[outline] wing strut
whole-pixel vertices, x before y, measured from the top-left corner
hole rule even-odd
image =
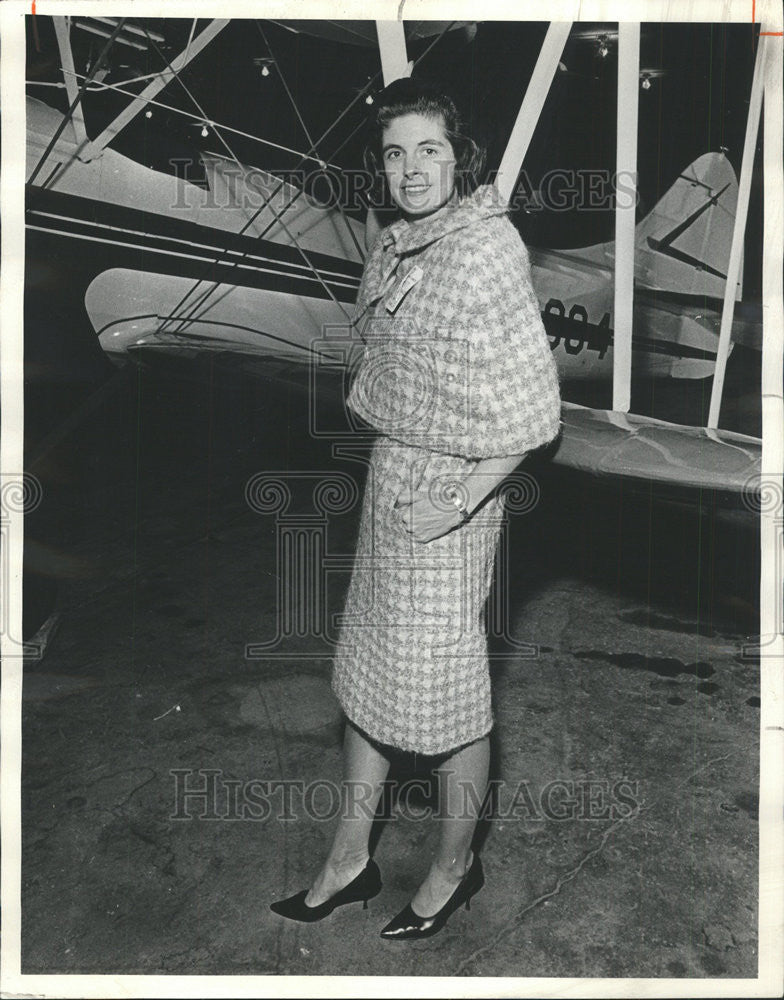
[[[77,146],[84,146],[88,141],[81,104],[77,100],[78,92],[72,51],[70,43],[70,17],[52,17],[60,53],[62,67],[68,99],[73,108],[71,123],[74,133]]]
[[[572,25],[571,21],[555,22],[550,24],[501,161],[496,181],[496,187],[505,201],[509,200],[516,185],[519,173],[552,83]]]
[[[206,27],[170,65],[137,96],[80,154],[81,159],[88,161],[96,157],[146,106],[149,100],[154,97],[229,23],[228,19],[214,19]]]
[[[26,190],[32,189],[35,181],[60,137],[70,121],[75,110],[79,105],[89,85],[103,65],[116,39],[122,30],[127,18],[121,17],[96,59],[67,110],[62,120],[49,141],[46,148],[28,177],[26,183]]]
[[[758,37],[757,48],[743,151],[733,232],[724,296],[720,331],[707,426],[713,430],[718,427],[727,360],[729,352],[737,286],[741,269],[753,167],[762,102],[766,38]]]
[[[767,692],[782,690],[782,665],[784,654],[781,594],[783,543],[782,478],[784,466],[784,400],[782,396],[784,354],[784,309],[782,298],[784,279],[784,180],[782,176],[781,155],[783,138],[782,111],[783,50],[781,33],[784,26],[781,5],[770,3],[762,20],[762,28],[771,34],[760,37],[759,44],[766,47],[764,81],[764,197],[762,295],[763,307],[762,368],[761,379],[763,441],[760,487],[760,543],[762,555],[760,586],[760,645],[758,651]],[[767,721],[764,695],[762,723],[775,722],[775,704],[769,704]],[[771,781],[769,787],[780,788],[770,806],[781,811],[781,785]],[[769,844],[766,854],[773,862],[776,849],[780,865],[781,843],[780,837],[776,846]],[[772,757],[767,756],[768,778],[775,767]]]
[[[613,351],[613,411],[628,413],[630,408],[633,304],[635,225],[637,171],[637,146],[639,85],[640,23],[619,22],[616,177],[631,181],[632,195],[625,204],[621,204],[616,194],[615,217],[615,246],[614,330]]]
[[[410,76],[411,68],[408,59],[403,21],[376,21],[376,29],[381,60],[384,86],[399,78]]]

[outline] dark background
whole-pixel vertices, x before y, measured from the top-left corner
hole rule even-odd
[[[287,92],[291,93],[314,141],[323,135],[360,90],[376,77],[371,93],[381,90],[379,55],[375,46],[351,45],[305,34],[268,21],[233,20],[157,99],[196,114],[191,93],[209,119],[304,152],[308,144]],[[756,27],[750,24],[682,24],[642,25],[640,67],[664,72],[640,92],[638,146],[640,215],[646,214],[688,164],[704,153],[723,148],[739,174],[756,44]],[[415,73],[448,87],[467,117],[474,135],[488,148],[488,171],[497,167],[548,27],[547,23],[491,22],[478,24],[473,42],[460,30],[449,32],[434,45],[432,38],[408,42],[409,56],[417,61]],[[567,71],[557,72],[525,162],[525,176],[535,190],[547,170],[615,169],[617,41],[610,33],[607,56],[599,56],[597,40],[578,36],[592,30],[617,31],[617,24],[575,24],[561,61]],[[202,139],[200,123],[156,107],[150,120],[141,114],[111,145],[125,154],[154,169],[188,171],[188,179],[199,182],[198,149],[228,153],[212,130]],[[568,248],[613,239],[614,219],[611,206],[605,211],[520,211],[517,218],[524,239],[545,247]],[[110,73],[103,82],[120,85],[135,76],[160,70],[185,47],[192,22],[186,19],[138,20],[167,40],[142,52],[116,45],[109,58]],[[319,156],[348,169],[362,166],[362,122],[368,107],[361,98],[319,146]],[[28,18],[28,80],[62,80],[51,18]],[[744,298],[760,297],[761,187],[754,179],[747,232]],[[298,159],[241,137],[225,136],[240,161],[274,171],[298,167]],[[85,108],[88,134],[94,135],[128,103],[128,96],[105,91],[88,93]],[[73,29],[72,40],[77,70],[96,58],[105,40]],[[68,107],[64,90],[31,85],[32,95],[64,110]],[[255,60],[272,57],[277,63],[265,78]],[[136,92],[144,84],[128,84]]]
[[[304,152],[310,144],[291,102],[293,98],[320,156],[349,170],[362,166],[363,124],[368,108],[361,90],[376,93],[383,87],[376,45],[351,45],[303,33],[269,21],[233,20],[156,99],[193,114],[197,102],[206,118]],[[663,72],[639,96],[639,217],[647,213],[689,163],[704,153],[724,147],[737,173],[740,169],[758,29],[749,24],[643,24],[640,67]],[[88,254],[63,260],[41,259],[28,238],[25,317],[25,445],[29,457],[101,386],[105,386],[115,370],[98,346],[83,305],[84,290],[101,262]],[[574,25],[526,158],[521,190],[527,196],[550,170],[615,170],[617,25]],[[489,173],[497,167],[545,35],[548,23],[490,22],[465,30],[408,42],[409,57],[418,61],[414,72],[450,88],[479,140],[487,146]],[[202,138],[202,123],[154,106],[150,119],[142,114],[111,144],[120,152],[153,169],[178,173],[194,183],[205,183],[199,152],[229,153],[211,128]],[[570,249],[614,238],[612,203],[603,211],[519,209],[514,217],[524,239],[533,246]],[[145,82],[126,83],[134,77],[159,71],[187,45],[191,19],[133,20],[165,38],[142,51],[116,45],[109,54],[105,82],[140,92]],[[68,102],[64,88],[36,84],[62,84],[60,59],[51,17],[27,17],[27,74],[29,94],[65,112]],[[698,382],[666,380],[650,390],[633,385],[632,408],[682,422],[703,423],[712,380]],[[761,125],[744,252],[744,301],[760,298],[762,228]],[[32,634],[53,605],[58,584],[45,568],[27,562],[25,577],[25,636]],[[736,347],[729,370],[724,415],[733,415],[732,392],[758,400],[759,355]],[[243,137],[225,136],[239,161],[275,172],[303,166],[301,159]],[[83,101],[87,130],[93,138],[130,101],[127,95],[92,89]],[[154,388],[148,398],[138,389],[139,417],[154,423],[155,401],[179,397],[181,380],[194,372],[144,377]],[[66,450],[55,455],[64,483],[82,475],[84,463],[97,468],[105,458],[81,449],[78,425]],[[27,521],[28,536],[61,541],[51,513],[58,502],[55,485],[48,483],[45,502]],[[292,440],[291,421],[302,405],[271,383],[246,387],[247,399],[278,393],[280,430]],[[106,40],[74,29],[71,34],[77,72],[85,72],[101,52]],[[246,410],[229,406],[227,418],[251,448],[256,434]],[[756,585],[756,559],[744,555],[745,598]],[[609,32],[607,56],[600,55],[597,39],[578,36],[592,30]],[[748,543],[730,539],[729,566]],[[609,406],[609,388],[603,384],[593,405]],[[202,418],[220,419],[211,411],[192,413],[194,433]],[[564,397],[591,403],[564,386]],[[690,520],[683,527],[685,537],[692,537],[696,525]],[[239,398],[234,383],[225,390],[229,401]],[[102,419],[99,408],[85,416],[87,423]],[[321,140],[341,112],[354,102],[339,123]],[[609,510],[605,496],[598,497],[597,512]],[[274,60],[266,77],[258,60]],[[579,511],[574,514],[578,541],[582,538]],[[572,488],[585,500],[583,483]]]

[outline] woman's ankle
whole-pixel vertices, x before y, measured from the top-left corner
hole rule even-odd
[[[473,852],[469,849],[466,855],[460,858],[454,857],[446,860],[435,858],[432,865],[435,872],[447,878],[459,880],[465,877],[473,862],[474,856]]]
[[[369,854],[366,847],[364,850],[348,851],[343,851],[336,853],[332,853],[326,858],[325,867],[337,872],[341,872],[360,871],[366,866],[369,860]]]

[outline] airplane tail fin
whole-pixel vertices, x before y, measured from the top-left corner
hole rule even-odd
[[[738,184],[734,169],[723,153],[706,153],[688,166],[645,218],[636,226],[636,278],[644,288],[719,298],[723,299],[737,202]],[[740,300],[742,292],[742,264],[735,295]]]

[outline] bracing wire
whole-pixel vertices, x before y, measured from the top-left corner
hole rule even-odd
[[[275,222],[281,225],[295,248],[299,252],[309,269],[313,272],[314,276],[347,319],[349,318],[347,311],[337,299],[332,290],[324,280],[319,272],[274,208],[270,205],[270,211],[275,217]],[[181,78],[179,73],[175,72],[168,59],[151,37],[145,28],[145,34],[150,44],[165,62],[170,72],[174,74],[188,96],[200,113],[205,114],[199,103]],[[220,134],[216,133],[219,139],[225,147],[231,159],[242,169],[242,165],[227,142]],[[182,324],[187,321],[183,319],[175,332],[180,332]],[[174,308],[177,309],[190,293]],[[162,332],[166,324],[164,323],[158,332]]]
[[[270,44],[260,22],[256,20],[256,25],[271,59],[275,66],[279,78],[311,149],[319,152],[317,147],[292,94],[280,65],[273,52]],[[205,312],[208,300],[221,283],[213,282],[210,288],[205,291],[189,308],[186,315],[181,318],[180,324],[174,332],[179,333],[183,331],[184,325],[198,320]],[[342,205],[338,202],[337,206],[356,249],[360,257],[364,257],[364,252],[360,245],[350,221],[347,217]],[[191,288],[178,305],[183,304],[196,289],[197,285]],[[287,210],[299,195],[299,191],[293,200],[284,206],[280,214]],[[316,161],[325,166],[325,161],[318,157]],[[355,134],[356,129],[351,132],[351,138]],[[337,151],[342,148],[342,144]]]
[[[120,18],[117,25],[107,40],[96,61],[91,68],[72,103],[66,112],[61,123],[56,130],[38,161],[27,182],[27,187],[31,186],[38,175],[56,143],[71,120],[75,110],[81,101],[88,85],[95,76],[102,66],[117,37],[125,24],[126,18]]]
[[[263,203],[236,235],[241,235],[248,230],[263,211],[268,207],[273,217],[258,238],[263,238],[272,227],[279,224],[325,291],[347,317],[347,313],[317,269],[283,221],[282,216],[303,194],[304,190],[297,190],[293,198],[278,212],[271,205],[272,200],[285,186],[285,181],[281,180],[270,194],[263,198]],[[318,147],[375,84],[381,74],[379,70],[355,96],[314,143],[281,72],[281,80],[310,145],[307,153],[301,155],[297,168],[310,159],[316,159],[321,164],[325,163],[318,155]],[[70,120],[73,112],[104,62],[114,40],[121,30],[125,22],[123,17],[114,30],[89,73],[84,78],[78,94],[29,179],[28,184],[32,183],[55,144]],[[149,43],[159,54],[200,113],[199,120],[206,121],[206,116],[199,103],[146,30],[144,31]],[[175,318],[177,311],[206,279],[199,279],[183,297],[158,330],[162,332],[167,322]],[[226,149],[230,158],[242,169],[242,165],[227,142],[220,133],[221,128],[227,131],[239,131],[213,124],[216,134]],[[450,22],[415,61],[414,66],[421,62],[450,29],[454,22]],[[189,317],[196,311],[220,283],[213,282],[212,287],[196,301],[190,309]],[[365,123],[361,121],[333,153],[333,157],[349,142]],[[224,260],[229,251],[226,247],[211,263],[210,267]],[[247,255],[244,251],[239,258],[232,261],[229,271],[237,267]],[[356,237],[348,219],[345,220],[356,245]],[[182,317],[177,332],[189,321],[188,317]],[[268,50],[272,54],[263,30],[258,26]],[[101,85],[109,89],[123,90],[115,85]],[[266,142],[258,137],[248,136],[260,142]],[[191,31],[191,37],[196,23],[195,19]]]
[[[211,287],[205,291],[201,295],[190,308],[186,318],[193,317],[194,313],[209,296],[222,282],[213,282]],[[358,131],[364,127],[364,121],[360,121],[338,147],[334,150],[333,155],[338,153],[351,141]],[[281,209],[281,214],[293,206],[304,193],[300,188],[288,203]],[[240,257],[230,265],[229,271],[240,265],[247,256],[248,251],[243,251]],[[262,238],[275,224],[274,219],[263,231],[258,238]],[[210,279],[197,279],[195,287]],[[263,204],[258,212],[254,214],[252,222],[264,208]],[[240,236],[246,230],[247,226],[238,232]],[[188,298],[193,287],[184,297],[183,301]],[[212,263],[218,262],[226,252],[225,252]],[[173,318],[171,314],[166,318]],[[275,192],[269,197],[274,197]],[[276,191],[281,189],[277,187]]]
[[[315,152],[318,156],[318,146],[339,123],[351,109],[372,87],[381,74],[379,70],[337,117],[316,143],[312,143],[308,132],[305,128],[307,140],[311,143],[308,154]],[[201,294],[189,308],[188,315],[182,318],[177,332],[181,331],[184,325],[202,306],[222,282],[212,282],[211,287]],[[285,182],[281,181],[237,234],[242,236],[284,186]],[[427,47],[414,62],[414,66],[419,64],[451,29],[455,22],[451,21]],[[198,279],[178,302],[167,318],[172,320],[180,308],[206,279]],[[361,121],[332,154],[332,158],[348,143],[365,123]],[[283,215],[302,195],[303,191],[299,190],[294,196],[281,210],[277,218]],[[245,252],[239,258],[231,263],[229,271],[237,267],[245,257]],[[275,223],[274,219],[257,238],[262,239]],[[213,263],[218,263],[227,255],[225,249]],[[263,31],[262,36],[271,55],[272,54]],[[304,124],[295,105],[295,110],[304,128]],[[288,88],[283,80],[287,93]],[[353,237],[353,231],[349,225]],[[303,158],[298,166],[303,162]]]
[[[294,169],[302,165],[351,110],[374,85],[381,74],[380,69],[356,95],[301,158]],[[281,180],[250,218],[235,235],[243,235],[253,224],[259,216],[285,186],[285,181]],[[173,311],[165,319],[172,319],[177,315],[177,311],[198,287],[210,279],[203,278],[196,281],[175,306]],[[300,189],[291,200],[283,208],[277,217],[270,222],[257,238],[262,239],[276,223],[278,217],[282,215],[305,193]],[[212,282],[213,287],[201,296],[191,308],[191,315],[221,282]],[[235,258],[229,266],[228,274],[240,265],[246,255],[244,251],[239,258]],[[210,264],[210,268],[224,260],[229,251],[225,248]],[[365,124],[361,122],[350,134],[349,139]],[[346,141],[338,149],[342,148]]]
[[[255,22],[270,56],[274,61],[279,77],[289,99],[291,105],[305,134],[306,140],[311,144],[311,148],[315,148],[312,137],[302,116],[285,78],[284,74],[278,62],[275,58],[268,40],[261,24],[257,18]],[[341,216],[346,223],[346,227],[354,243],[356,249],[360,257],[364,257],[363,251],[341,204],[339,200],[337,206]]]
[[[147,104],[209,126],[215,131],[222,130],[279,151],[301,157],[302,161],[312,160],[320,165],[323,164],[331,168],[340,169],[337,165],[314,156],[308,156],[300,151],[230,126],[218,123],[201,115],[189,112],[154,98],[147,98]],[[135,98],[139,96],[136,92],[125,89],[125,85],[132,82],[159,77],[160,71],[130,80],[115,84],[103,82],[95,83],[86,89],[92,92],[110,90],[123,95]],[[27,80],[28,85],[53,87],[63,89],[65,84],[45,81]],[[85,79],[84,74],[75,73],[71,74],[64,70],[64,74],[72,75],[78,79]]]

